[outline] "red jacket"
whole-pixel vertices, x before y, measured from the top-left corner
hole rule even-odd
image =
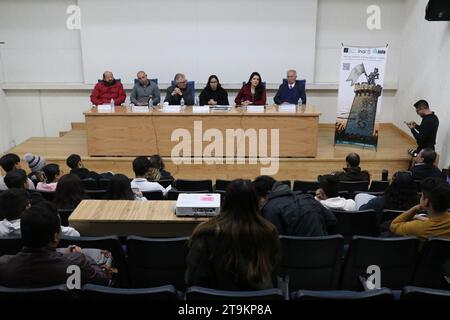
[[[116,81],[113,85],[107,86],[104,82],[100,82],[96,84],[92,92],[90,97],[91,101],[94,105],[106,104],[110,104],[111,99],[115,99],[114,100],[115,105],[120,105],[124,102],[126,98],[126,94],[120,81]]]
[[[251,86],[246,84],[247,85],[243,85],[235,99],[235,103],[239,105],[243,102],[249,100],[247,101],[251,101],[254,105],[265,105],[266,103],[266,92],[265,88],[264,88],[262,93],[260,99],[256,100],[253,99],[251,92]]]

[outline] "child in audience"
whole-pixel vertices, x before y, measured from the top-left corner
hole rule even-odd
[[[135,174],[135,178],[131,182],[131,188],[138,190],[141,192],[161,191],[165,196],[170,189],[171,188],[165,188],[158,183],[154,182],[148,181],[148,173],[151,167],[151,163],[149,159],[143,156],[139,156],[134,159],[133,164],[133,170]]]
[[[20,169],[22,169],[20,162],[20,158],[18,155],[11,153],[3,155],[0,159],[0,166],[2,167],[6,174],[7,174],[13,170]],[[5,182],[4,181],[4,177],[0,176],[0,190],[4,190],[8,189]],[[35,186],[32,180],[28,178],[27,182],[28,186],[27,189],[31,190],[35,190]]]
[[[150,156],[151,167],[159,170],[161,175],[160,180],[174,180],[174,178],[171,174],[171,173],[165,170],[165,165],[162,158],[161,159],[160,155],[155,154],[155,155]]]
[[[132,190],[129,179],[125,175],[121,174],[115,174],[111,179],[107,190],[105,195],[105,199],[110,200],[143,200],[143,201],[147,200],[138,189]]]
[[[227,189],[220,215],[198,225],[193,232],[189,244],[190,249],[187,258],[187,266],[186,279],[188,287],[193,285],[226,290],[254,290],[272,288],[275,275],[275,270],[280,257],[280,244],[275,226],[262,217],[258,208],[258,197],[251,181],[239,179],[231,182]]]
[[[28,176],[33,182],[35,185],[39,182],[43,182],[44,181],[44,177],[43,168],[46,164],[46,159],[38,155],[34,155],[30,153],[26,153],[24,156],[24,160],[27,161],[29,167],[31,171],[31,172]]]
[[[106,266],[98,266],[96,262],[81,252],[81,248],[72,246],[68,247],[64,254],[56,250],[59,244],[62,230],[59,216],[55,207],[52,203],[46,202],[34,206],[22,213],[20,224],[23,247],[17,255],[4,255],[0,257],[0,285],[10,287],[42,287],[65,284],[68,278],[67,270],[69,266],[78,266],[80,273],[80,284],[92,283],[106,286],[110,284],[112,279],[112,271]]]
[[[11,236],[21,236],[21,222],[20,220],[23,212],[31,207],[30,200],[26,191],[22,189],[11,189],[0,194],[0,217],[3,216],[4,218],[0,223],[0,237]],[[62,235],[79,237],[80,235],[78,231],[71,227],[67,227],[61,226],[61,231]],[[51,210],[57,213],[56,207],[51,202],[43,201],[33,206],[46,209]]]
[[[73,174],[67,174],[62,177],[59,181],[56,188],[54,202],[58,209],[75,209],[81,201],[88,198],[85,192],[84,186],[81,180],[77,175]]]
[[[410,171],[403,172],[399,171],[394,174],[388,187],[382,196],[375,196],[365,193],[356,194],[355,200],[358,210],[367,210],[372,209],[380,213],[383,209],[398,210],[406,210],[419,203],[420,199],[416,185]]]
[[[36,187],[36,190],[44,192],[54,192],[56,189],[58,181],[62,175],[62,173],[59,167],[59,165],[55,164],[49,164],[43,167],[44,177],[44,182],[39,182]]]
[[[437,237],[450,238],[450,213],[448,212],[450,204],[450,186],[441,180],[441,178],[428,178],[422,181],[422,195],[420,199],[420,204],[416,205],[400,215],[392,221],[390,228],[391,232],[397,235],[404,236],[415,236],[424,240],[430,237]],[[418,213],[424,210],[427,212],[427,215]]]
[[[29,190],[29,180],[27,177],[26,172],[22,169],[15,169],[8,172],[4,178],[5,186],[9,189],[21,189],[27,192],[28,196],[31,200],[32,205],[36,204],[44,200],[41,194],[35,190]]]
[[[356,211],[356,205],[355,201],[351,199],[347,199],[343,198],[338,195],[338,190],[337,186],[338,184],[338,180],[336,176],[332,175],[325,175],[320,177],[319,183],[320,188],[316,191],[316,200],[320,201],[320,203],[329,209],[333,210]]]

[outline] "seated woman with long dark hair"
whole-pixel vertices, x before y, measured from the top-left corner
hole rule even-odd
[[[86,195],[84,186],[81,180],[77,175],[73,174],[68,174],[61,177],[57,185],[55,193],[55,197],[53,201],[56,205],[58,209],[75,209],[81,201],[89,197]]]
[[[206,86],[199,95],[200,105],[229,105],[228,99],[228,95],[226,90],[222,88],[218,78],[216,75],[209,76],[208,81]]]
[[[420,200],[418,193],[417,187],[410,172],[403,172],[399,171],[394,174],[390,183],[390,184],[382,196],[377,197],[366,194],[359,194],[354,198],[360,210],[365,210],[372,209],[378,212],[380,212],[385,209],[396,210],[406,210],[418,204]]]
[[[280,244],[275,226],[262,217],[258,208],[258,197],[251,181],[239,179],[231,182],[227,189],[221,210],[219,215],[197,226],[193,232],[189,243],[190,249],[187,259],[186,281],[188,286],[194,285],[225,290],[254,290],[272,288],[274,284],[275,271],[280,255]]]
[[[109,200],[146,200],[146,198],[142,196],[142,193],[137,190],[132,190],[130,183],[130,181],[128,177],[122,174],[115,174],[111,179],[109,185],[105,194],[104,199]]]
[[[235,104],[244,106],[251,105],[266,105],[266,89],[262,81],[260,74],[257,72],[253,72],[250,77],[247,83],[243,85],[235,99]]]

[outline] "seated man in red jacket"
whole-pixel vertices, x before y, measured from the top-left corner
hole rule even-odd
[[[94,105],[109,104],[113,98],[115,105],[120,105],[124,102],[126,98],[126,94],[120,81],[115,80],[113,74],[109,71],[105,71],[103,74],[103,81],[96,84],[92,92],[90,97],[91,101]]]

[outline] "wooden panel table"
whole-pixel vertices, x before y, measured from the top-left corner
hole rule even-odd
[[[83,200],[69,217],[69,225],[78,230],[82,236],[91,236],[114,235],[123,236],[134,235],[154,237],[163,237],[190,236],[194,228],[201,222],[208,218],[177,217],[174,212],[175,205],[176,201],[136,201],[114,200]]]
[[[221,132],[225,142],[227,129],[255,129],[258,137],[259,130],[267,128],[267,154],[271,155],[271,129],[279,129],[279,157],[315,157],[317,153],[318,131],[319,117],[321,113],[314,106],[304,105],[293,112],[280,112],[277,105],[266,107],[265,112],[257,113],[244,111],[243,108],[234,108],[230,111],[217,111],[206,113],[194,113],[191,106],[177,113],[162,112],[160,108],[144,113],[131,112],[131,107],[116,107],[115,112],[111,113],[98,112],[95,107],[84,114],[86,119],[88,154],[92,156],[131,156],[155,154],[159,154],[166,157],[171,156],[172,150],[179,142],[170,140],[175,129],[186,129],[191,135],[192,156],[202,156],[194,153],[194,137],[198,137],[198,130],[194,132],[194,121],[201,121],[200,142],[206,129],[217,129]],[[249,138],[245,138],[245,156],[252,156],[249,152]],[[203,141],[201,151],[211,142]],[[226,150],[224,145],[222,156],[226,156]],[[235,151],[239,138],[237,138],[234,144]],[[235,152],[233,156],[240,156]]]

